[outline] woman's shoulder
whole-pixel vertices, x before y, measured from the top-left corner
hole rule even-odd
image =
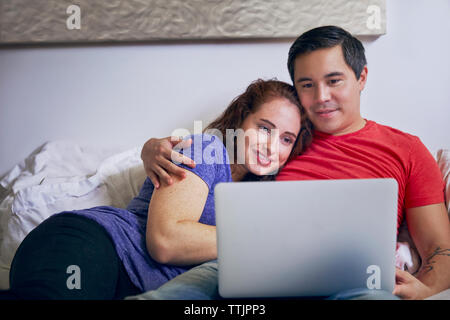
[[[182,164],[176,163],[180,166],[196,174],[206,182],[211,190],[216,184],[222,182],[227,182],[231,181],[231,173],[229,157],[225,146],[219,136],[203,133],[201,134],[193,134],[185,137],[183,140],[192,139],[192,143],[189,148],[177,149],[176,145],[173,150],[177,151],[194,160],[196,164],[196,168],[190,168]]]
[[[230,164],[228,154],[225,146],[221,138],[215,135],[205,133],[200,134],[194,134],[187,136],[183,140],[192,139],[192,145],[188,148],[182,149],[178,149],[180,153],[182,153],[187,156],[194,160],[198,164],[206,164],[210,165],[215,164],[219,165]],[[175,150],[177,149],[175,145]]]
[[[222,147],[225,147],[221,137],[218,136],[213,134],[207,133],[202,133],[200,134],[191,134],[183,138],[183,140],[192,139],[194,145],[195,144],[200,145],[204,148],[205,148],[212,143]]]

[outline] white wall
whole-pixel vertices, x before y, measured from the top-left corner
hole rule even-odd
[[[372,42],[366,44],[369,72],[369,81],[362,98],[362,113],[369,118],[419,136],[426,146],[434,153],[440,148],[450,148],[450,24],[450,0],[427,1],[423,0],[387,0],[387,34]]]
[[[292,41],[240,42],[118,45],[89,46],[4,48],[0,49],[0,176],[47,140],[70,139],[85,143],[126,148],[140,145],[152,136],[167,136],[176,128],[193,129],[193,120],[211,121],[238,94],[254,79],[276,77],[281,80],[289,81],[286,65],[287,53]],[[369,80],[362,98],[362,112],[365,117],[419,136],[432,152],[443,147],[449,148],[448,125],[450,118],[450,37],[450,0],[387,0],[387,34],[377,39],[365,39],[369,69]]]

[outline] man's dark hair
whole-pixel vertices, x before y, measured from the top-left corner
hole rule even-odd
[[[333,47],[337,45],[341,45],[344,58],[348,66],[350,66],[354,72],[358,80],[364,67],[367,63],[362,43],[348,32],[339,27],[333,26],[324,26],[309,30],[298,37],[292,45],[289,51],[288,62],[288,68],[291,79],[295,86],[294,69],[295,59],[300,55],[320,49]]]

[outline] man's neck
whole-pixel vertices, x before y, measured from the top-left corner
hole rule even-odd
[[[365,127],[365,126],[367,122],[364,118],[361,117],[359,120],[348,127],[336,133],[331,133],[331,135],[336,136],[340,136],[353,133],[358,131]]]

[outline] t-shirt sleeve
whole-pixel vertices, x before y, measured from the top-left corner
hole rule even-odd
[[[191,168],[185,165],[174,162],[179,166],[194,173],[202,179],[207,184],[210,191],[213,190],[215,185],[220,182],[227,182],[231,181],[231,173],[228,155],[225,147],[220,138],[214,135],[202,134],[188,136],[185,140],[192,137],[192,143],[190,148],[181,149],[173,148],[177,151],[194,160],[196,164],[196,168]]]
[[[409,173],[406,186],[405,207],[406,209],[444,202],[444,197],[445,185],[436,160],[431,154],[418,137],[415,137],[409,157]]]

